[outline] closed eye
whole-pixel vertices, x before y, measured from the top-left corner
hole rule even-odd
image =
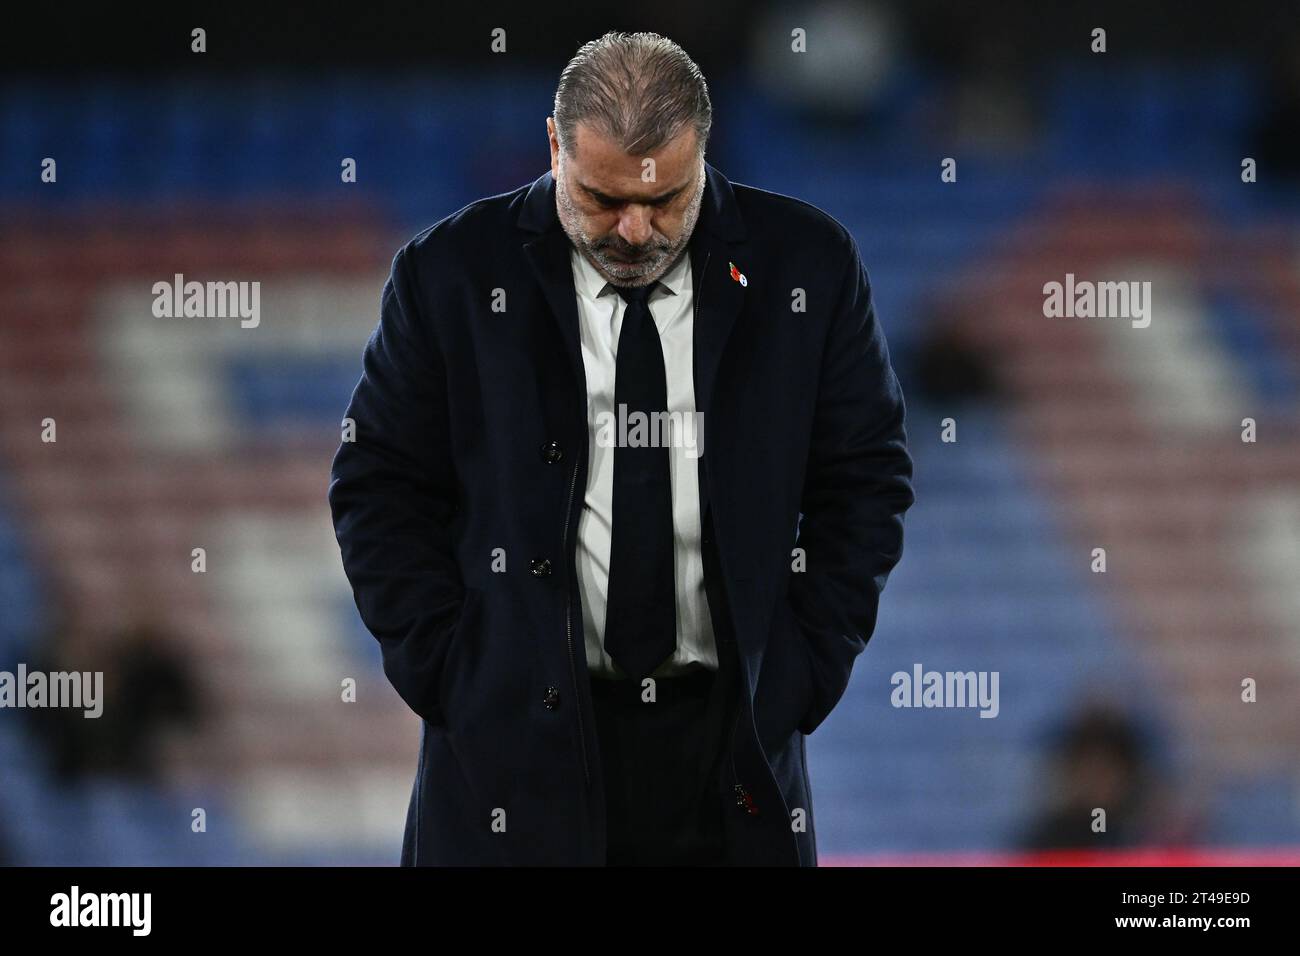
[[[583,185],[584,190],[594,202],[604,209],[615,209],[625,204],[626,200],[619,199],[599,192]],[[660,196],[642,202],[647,205],[657,208],[667,207],[682,191],[682,187]]]

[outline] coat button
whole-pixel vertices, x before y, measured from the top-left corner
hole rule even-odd
[[[548,464],[555,464],[561,461],[563,457],[563,451],[558,442],[552,441],[541,446],[540,451],[543,461]]]
[[[554,686],[549,686],[546,691],[544,703],[548,710],[554,710],[558,705],[560,697],[559,690]]]
[[[539,577],[549,576],[551,572],[551,562],[547,559],[533,559],[530,563],[530,571],[534,576]]]

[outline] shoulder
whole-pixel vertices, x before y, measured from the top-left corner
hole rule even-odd
[[[789,277],[793,284],[807,288],[846,290],[842,294],[851,294],[851,287],[858,282],[869,282],[857,243],[847,227],[832,215],[809,202],[787,195],[739,183],[731,183],[736,206],[744,227],[746,241],[771,275]]]
[[[502,238],[514,225],[524,198],[531,186],[525,185],[514,190],[473,201],[414,235],[399,248],[394,259],[395,267],[404,260],[414,269],[443,268],[468,260],[480,259],[485,250],[500,246]]]
[[[820,257],[844,261],[846,257],[858,257],[857,245],[849,230],[836,218],[813,204],[791,196],[744,184],[732,182],[732,188],[741,217],[751,241],[773,240],[790,249],[803,249]]]

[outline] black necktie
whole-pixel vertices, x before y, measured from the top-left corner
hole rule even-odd
[[[615,380],[615,412],[621,422],[620,406],[626,406],[628,422],[627,435],[635,437],[633,412],[645,413],[644,444],[636,448],[623,441],[620,428],[614,454],[612,541],[609,570],[605,649],[617,665],[631,678],[640,682],[676,651],[673,529],[669,448],[660,438],[654,414],[668,411],[665,365],[659,335],[646,300],[655,283],[637,288],[613,287],[627,304],[619,336]]]

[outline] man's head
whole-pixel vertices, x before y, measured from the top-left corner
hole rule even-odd
[[[711,122],[711,106],[706,83],[697,65],[674,42],[652,33],[610,33],[583,46],[560,75],[553,115],[547,121],[559,219],[570,240],[607,281],[623,286],[647,286],[665,274],[688,244],[697,221],[704,185],[703,157]]]

